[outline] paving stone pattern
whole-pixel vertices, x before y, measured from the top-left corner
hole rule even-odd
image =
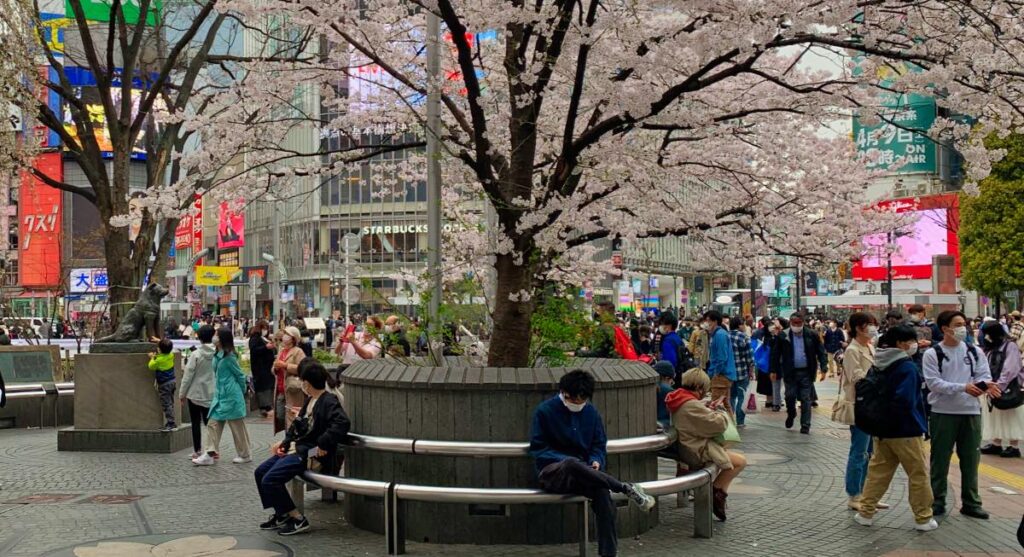
[[[256,463],[234,466],[230,435],[225,437],[221,461],[217,466],[197,468],[188,461],[189,450],[171,454],[57,453],[54,430],[0,430],[0,557],[36,556],[96,540],[141,536],[215,534],[260,537],[289,546],[296,555],[383,556],[384,538],[350,527],[341,515],[341,504],[322,504],[314,491],[307,496],[307,510],[315,530],[307,535],[284,539],[254,528],[267,514],[260,507],[251,476]],[[899,472],[886,499],[894,508],[880,513],[873,528],[858,526],[846,509],[843,477],[848,447],[848,433],[818,412],[810,436],[783,429],[783,413],[761,413],[749,416],[741,449],[751,455],[752,464],[733,488],[728,522],[715,522],[713,540],[692,539],[692,508],[677,508],[673,497],[659,501],[660,526],[637,538],[621,540],[620,555],[627,556],[888,556],[1021,555],[1015,534],[1024,506],[1019,489],[981,476],[982,498],[993,513],[992,521],[977,521],[960,516],[951,500],[952,514],[942,519],[939,531],[923,534],[912,531],[913,520],[906,501],[906,478]],[[408,555],[480,556],[529,555],[574,556],[577,546],[442,546],[409,542]],[[248,422],[256,456],[266,455],[273,440],[269,422],[256,419]],[[45,503],[7,504],[30,495],[75,494],[71,500]],[[117,505],[89,502],[96,495],[143,496]],[[662,460],[660,473],[671,476],[674,466]],[[991,492],[993,486],[1010,487],[1014,494]],[[951,492],[957,493],[956,468],[951,475]],[[828,408],[827,395],[822,393],[822,408]]]

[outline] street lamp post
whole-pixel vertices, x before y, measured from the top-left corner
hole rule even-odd
[[[890,311],[893,309],[893,284],[892,261],[892,250],[893,234],[891,231],[887,233],[887,271],[886,275],[887,289],[887,304]]]
[[[440,93],[438,81],[440,77],[440,23],[438,15],[432,10],[427,10],[426,65],[428,78],[426,116],[426,153],[427,163],[428,269],[431,285],[431,292],[429,302],[429,318],[428,325],[434,338],[438,338],[442,287],[441,254],[441,201],[440,152]]]

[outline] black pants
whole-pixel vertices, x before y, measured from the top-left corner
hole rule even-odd
[[[813,370],[807,369],[794,370],[792,375],[785,378],[785,398],[788,417],[796,417],[796,403],[798,399],[801,405],[800,424],[802,428],[809,428],[811,424],[812,402],[814,393],[813,378]]]
[[[187,401],[191,424],[191,428],[194,452],[200,453],[202,448],[202,433],[203,427],[208,423],[208,416],[209,408],[195,404],[191,399]]]
[[[609,492],[623,493],[625,489],[623,483],[609,474],[594,469],[577,459],[571,458],[546,466],[539,475],[539,484],[542,489],[552,493],[581,495],[591,500],[596,519],[599,555],[603,557],[614,557],[617,553],[616,507]]]

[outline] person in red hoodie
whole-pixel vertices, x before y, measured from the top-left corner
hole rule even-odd
[[[705,403],[704,399],[711,389],[711,381],[707,373],[698,368],[692,368],[680,377],[680,387],[666,396],[665,403],[672,416],[672,425],[676,429],[680,458],[692,471],[713,464],[718,467],[719,473],[713,485],[713,513],[721,522],[726,520],[726,499],[729,486],[748,463],[742,454],[728,450],[715,439],[727,429],[726,401],[720,399]]]

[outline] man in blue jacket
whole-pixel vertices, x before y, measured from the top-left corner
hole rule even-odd
[[[610,492],[622,493],[644,511],[652,510],[656,501],[641,488],[621,481],[606,473],[606,435],[601,416],[589,401],[595,389],[595,380],[591,374],[582,370],[574,370],[565,374],[559,381],[560,394],[538,405],[534,413],[531,430],[530,454],[534,458],[540,487],[550,493],[580,495],[590,499],[596,516],[600,557],[613,557],[617,554],[616,511]]]
[[[728,332],[723,325],[723,316],[720,312],[714,310],[706,312],[703,316],[704,324],[710,340],[709,347],[709,358],[707,372],[711,380],[711,400],[723,399],[728,403],[730,398],[732,385],[737,379],[737,371],[733,343]],[[731,406],[726,404],[728,411],[732,412]]]

